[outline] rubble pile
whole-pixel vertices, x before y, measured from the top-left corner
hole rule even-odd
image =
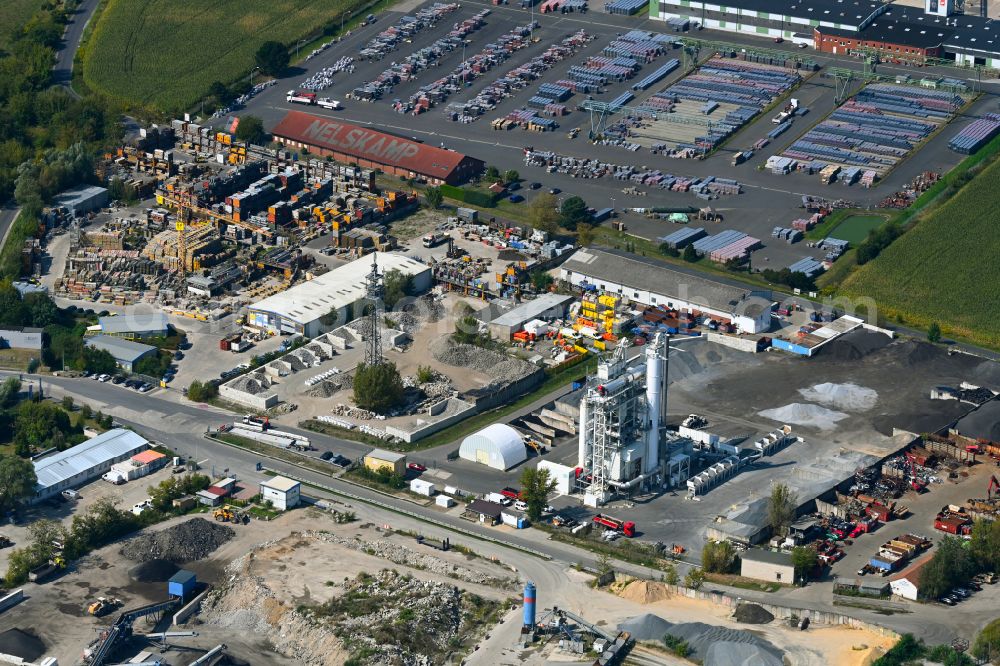
[[[203,559],[227,542],[235,535],[235,531],[229,526],[211,522],[203,518],[197,517],[164,530],[140,535],[125,542],[118,552],[127,559],[139,562],[149,562],[155,560],[168,560],[175,563],[182,563]]]
[[[307,391],[307,395],[318,397],[329,398],[341,390],[353,388],[354,375],[351,373],[340,373],[332,376],[316,384]]]
[[[388,560],[396,564],[415,568],[470,583],[485,585],[490,587],[515,589],[517,581],[509,577],[497,577],[459,565],[451,564],[430,553],[421,553],[405,546],[380,539],[347,538],[328,532],[311,532],[305,532],[304,536],[316,538],[329,543],[334,543],[356,551],[361,551],[373,556]]]
[[[330,410],[334,415],[352,418],[360,420],[384,420],[385,416],[376,413],[371,411],[339,403]]]
[[[529,375],[537,369],[534,365],[499,352],[472,345],[455,343],[450,337],[440,339],[432,344],[431,351],[434,358],[439,362],[485,374],[498,383],[508,383],[517,381]]]

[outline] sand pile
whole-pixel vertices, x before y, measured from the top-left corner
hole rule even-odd
[[[627,631],[637,640],[642,641],[646,640],[653,641],[660,641],[673,625],[671,623],[656,615],[652,614],[645,614],[630,618],[618,626],[619,631]]]
[[[839,410],[856,411],[866,411],[874,407],[878,399],[878,394],[874,390],[851,383],[840,384],[827,382],[804,389],[799,389],[799,393],[807,400],[829,406]]]
[[[739,604],[734,614],[735,619],[739,622],[747,624],[766,624],[774,620],[774,616],[760,605],[749,603]]]
[[[784,424],[788,424],[811,427],[821,430],[832,430],[839,421],[848,418],[848,414],[828,409],[818,405],[802,403],[793,403],[783,407],[760,411],[759,416]]]
[[[667,599],[671,597],[665,584],[649,581],[635,580],[624,586],[618,593],[619,596],[634,602],[642,604],[647,604]]]

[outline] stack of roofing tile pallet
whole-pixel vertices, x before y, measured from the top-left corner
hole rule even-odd
[[[694,145],[678,144],[676,149],[695,148],[702,150],[711,150],[799,82],[801,77],[795,70],[764,64],[714,56],[695,72],[652,96],[639,108],[652,113],[671,112],[678,103],[690,101],[699,103],[699,108],[703,108],[706,103],[726,104],[729,109],[721,119],[711,118],[711,125],[705,135],[697,138]]]
[[[1000,133],[1000,114],[988,113],[981,118],[968,125],[955,135],[949,142],[949,148],[963,154],[970,154],[974,153]]]
[[[649,4],[646,0],[613,0],[612,2],[605,4],[605,11],[610,14],[626,15],[629,16],[634,15],[646,9]]]
[[[726,230],[714,235],[704,237],[694,242],[692,246],[697,253],[708,256],[710,260],[722,263],[732,260],[741,260],[747,257],[750,251],[760,246],[760,240],[738,231],[732,230]]]
[[[817,166],[834,165],[845,167],[838,177],[849,185],[860,177],[864,185],[871,186],[876,176],[883,176],[931,134],[950,119],[965,104],[965,99],[956,93],[894,84],[872,84],[863,89],[783,152],[784,156],[803,162],[813,171]]]

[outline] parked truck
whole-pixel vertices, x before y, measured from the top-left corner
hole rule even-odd
[[[446,235],[441,233],[426,234],[422,239],[423,248],[432,248],[442,243],[446,239]]]
[[[268,417],[263,417],[252,415],[245,415],[242,421],[243,427],[247,429],[263,432],[270,428],[270,425]]]
[[[66,566],[65,561],[61,556],[57,556],[47,562],[29,571],[28,577],[30,582],[39,583],[44,582]]]
[[[286,96],[286,101],[289,103],[296,103],[310,105],[317,105],[317,96],[315,93],[290,90]]]
[[[623,535],[630,538],[635,536],[636,526],[633,521],[624,521],[602,514],[598,514],[593,517],[593,523],[603,526],[607,530],[619,532]]]
[[[316,104],[320,107],[331,110],[341,110],[344,106],[337,100],[335,100],[328,97],[317,99]]]

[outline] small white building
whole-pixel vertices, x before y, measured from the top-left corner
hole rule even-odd
[[[460,445],[459,456],[464,459],[486,465],[492,468],[505,471],[527,459],[526,447],[520,434],[511,426],[504,424],[493,424],[465,438]]]
[[[908,578],[901,578],[896,580],[890,581],[890,588],[893,595],[909,600],[916,601],[918,597],[918,586]]]
[[[423,496],[430,497],[436,493],[434,484],[418,478],[410,481],[410,491]]]
[[[537,470],[547,470],[550,480],[555,480],[555,493],[562,495],[569,495],[572,491],[574,487],[576,479],[576,468],[556,463],[550,461],[542,460],[537,465]]]
[[[282,476],[276,476],[260,483],[260,493],[263,501],[270,501],[276,510],[284,511],[298,506],[301,500],[301,483]]]

